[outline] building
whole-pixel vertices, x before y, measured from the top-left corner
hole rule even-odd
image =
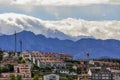
[[[27,59],[31,60],[31,53],[27,51],[23,52],[22,51],[21,58],[22,56],[24,60],[29,60]]]
[[[25,59],[30,59],[30,60],[34,58],[41,57],[48,58],[56,60],[64,60],[62,61],[68,60],[72,60],[74,58],[70,55],[68,54],[61,54],[49,52],[41,52],[35,51],[31,52],[25,51],[27,52],[22,52],[22,57]]]
[[[31,80],[31,73],[29,65],[25,64],[19,64],[15,66],[14,67],[14,72],[10,73],[1,73],[1,77],[0,80],[9,80],[9,78],[11,74],[16,75],[14,76],[21,75],[22,77],[22,79],[27,80]]]
[[[59,67],[59,68],[66,67],[66,63],[62,60],[60,60],[58,55],[56,54],[50,53],[46,53],[34,52],[33,54],[32,52],[31,59],[34,64],[37,64],[38,67],[43,68],[48,66],[56,68]]]
[[[77,66],[81,69],[81,73],[78,77],[78,80],[84,80],[82,79],[91,80],[120,80],[120,70],[119,72],[120,68],[120,64],[118,63],[109,62],[99,61],[95,61],[91,60],[93,61],[89,60],[79,60],[79,65]],[[89,73],[88,71],[89,68]]]
[[[93,68],[95,69],[90,69],[91,71],[91,75],[89,74],[83,74],[79,75],[79,76],[78,80],[83,80],[85,78],[88,80],[115,80],[113,78],[113,74],[110,70],[103,68]]]
[[[120,80],[120,70],[111,70],[111,71],[113,74],[113,80]]]
[[[15,66],[14,67],[14,71],[15,73],[19,73],[24,74],[23,77],[26,78],[31,78],[31,70],[29,65],[27,64],[19,64]]]
[[[14,65],[18,64],[18,59],[17,58],[7,57],[7,56],[3,58],[1,62],[1,65],[11,64]]]
[[[82,74],[78,75],[78,76],[77,80],[92,80],[89,74]]]
[[[45,75],[43,80],[59,80],[59,75],[53,74],[47,74],[49,75]]]
[[[37,59],[37,63],[38,67],[43,68],[49,66],[49,67],[58,68],[66,67],[66,63],[63,61],[60,60],[48,59],[47,60],[43,59],[45,60]]]
[[[68,60],[72,60],[73,58],[71,55],[67,54],[59,54],[60,58],[60,59],[65,61]]]
[[[91,60],[87,61],[89,60],[78,60],[79,64],[79,65],[76,66],[79,68],[81,68],[82,73],[85,73],[83,74],[87,73],[89,67],[100,67],[109,68],[115,70],[120,70],[120,64],[118,63],[111,62],[99,61],[97,61],[93,60],[95,61]]]

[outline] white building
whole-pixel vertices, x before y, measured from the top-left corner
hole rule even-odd
[[[31,53],[26,51],[21,53],[23,54],[21,55],[25,61],[26,60],[28,59],[31,60]]]
[[[34,64],[37,64],[38,67],[43,68],[48,66],[56,68],[56,67],[62,68],[62,67],[66,67],[66,63],[62,60],[59,59],[59,57],[56,57],[56,55],[55,54],[49,53],[49,54],[48,53],[45,54],[46,53],[34,52],[34,53],[32,53],[32,55],[31,55],[31,59]],[[58,58],[58,59],[57,58]]]
[[[45,75],[43,80],[59,80],[59,75],[53,74],[48,74],[50,75]]]
[[[37,66],[41,68],[47,67],[48,66],[56,68],[59,67],[59,68],[66,67],[66,63],[64,61],[58,60],[56,60],[52,59],[54,60],[50,59],[47,60],[43,59],[45,60],[37,59]]]

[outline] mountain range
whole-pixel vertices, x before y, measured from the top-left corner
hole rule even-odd
[[[65,53],[73,55],[75,59],[82,58],[86,58],[85,52],[88,51],[90,52],[90,57],[93,58],[97,58],[106,56],[109,57],[118,57],[119,59],[120,47],[120,21],[114,21],[116,20],[110,21],[89,21],[81,19],[77,19],[69,18],[61,20],[52,21],[48,20],[42,20],[38,18],[33,17],[22,14],[12,13],[3,13],[5,14],[0,14],[0,48],[7,50],[14,50],[15,46],[14,37],[15,30],[17,33],[17,51],[20,51],[20,46],[19,41],[22,40],[23,44],[23,51],[27,50],[32,51],[54,52],[59,53]]]
[[[108,39],[110,40],[104,40],[89,38],[84,38],[77,41],[67,40],[60,40],[57,38],[46,38],[45,36],[41,35],[36,35],[32,32],[28,31],[23,31],[19,33],[17,33],[17,51],[20,51],[20,45],[19,41],[22,40],[23,46],[22,44],[23,50],[23,51],[27,50],[32,51],[37,51],[48,52],[65,53],[73,55],[75,59],[82,58],[86,58],[86,55],[84,53],[85,51],[89,51],[91,59],[92,58],[97,58],[106,56],[109,57],[114,57],[112,58],[117,57],[117,59],[120,55],[119,52],[120,54],[120,41],[118,40]],[[7,50],[9,50],[10,51],[15,49],[14,44],[15,46],[15,44],[14,40],[15,41],[14,37],[16,36],[12,35],[1,35],[0,38],[0,48]]]

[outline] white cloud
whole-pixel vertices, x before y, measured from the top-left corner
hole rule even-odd
[[[110,3],[120,4],[120,0],[109,0]]]
[[[119,38],[120,32],[120,26],[119,28],[120,24],[120,21],[87,21],[79,19],[80,20],[74,19],[67,19],[60,21],[56,21],[50,22],[53,24],[51,25],[45,25],[48,26],[53,29],[56,29],[63,32],[63,33],[68,35],[71,36],[77,36],[75,37],[80,36],[92,36],[98,39],[119,39],[120,41],[120,36]]]
[[[8,5],[8,3],[11,5],[20,5],[18,6],[23,5],[27,6],[25,5],[30,6],[61,6],[65,5],[72,6],[72,5],[77,6],[87,5],[94,4],[101,4],[116,3],[120,3],[120,0],[0,0],[0,3]]]
[[[92,4],[107,3],[109,1],[107,0],[17,0],[12,3],[14,4],[25,4],[38,5],[44,5],[42,6],[47,5],[54,6],[67,5],[81,5],[79,4],[83,5]]]
[[[76,40],[81,38],[78,36],[84,36],[93,37],[97,39],[115,39],[120,40],[120,21],[89,21],[78,19],[74,19],[70,18],[62,20],[56,21],[50,21],[40,20],[40,19],[28,16],[19,14],[10,13],[8,14],[0,14],[0,30],[1,34],[13,34],[16,29],[18,33],[19,32],[25,30],[34,32],[36,34],[42,34],[46,36],[46,37],[50,37],[54,38],[56,37],[60,39],[67,39]]]

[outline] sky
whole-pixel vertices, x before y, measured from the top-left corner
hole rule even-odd
[[[42,34],[48,37],[63,39],[79,40],[81,38],[77,38],[83,36],[92,37],[98,39],[104,39],[102,40],[109,39],[115,39],[120,40],[120,0],[0,0],[0,34],[10,34],[13,32],[18,30],[19,31],[25,30],[34,32],[36,34]]]
[[[119,21],[120,19],[120,0],[0,0],[0,13],[15,13],[24,14],[35,17],[45,20],[59,20],[69,18],[82,19],[92,21],[96,21],[111,20],[115,20]]]

